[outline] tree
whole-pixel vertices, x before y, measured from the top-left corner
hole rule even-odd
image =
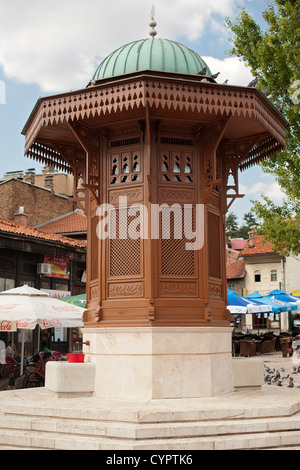
[[[226,218],[226,236],[233,238],[243,238],[248,239],[248,232],[256,227],[256,220],[251,212],[244,214],[243,219],[244,223],[240,227],[238,224],[238,219],[236,214],[232,212],[229,212]]]
[[[238,230],[238,220],[237,215],[232,212],[229,212],[226,218],[226,236],[231,238],[235,237]]]
[[[244,214],[243,219],[244,222],[242,226],[240,226],[238,231],[237,232],[236,236],[237,238],[241,238],[248,239],[249,237],[248,232],[255,229],[257,224],[256,225],[256,220],[254,216],[251,212],[247,212],[249,213]]]
[[[261,164],[264,170],[275,175],[278,182],[286,195],[286,200],[282,206],[277,206],[264,196],[263,203],[254,202],[254,211],[261,224],[261,233],[276,246],[285,246],[285,254],[291,253],[296,254],[300,253],[300,246],[292,240],[288,233],[291,229],[296,238],[300,239],[299,211],[300,203],[300,74],[300,17],[299,0],[275,0],[263,13],[263,17],[268,25],[268,29],[263,32],[260,27],[243,7],[235,22],[227,18],[226,22],[227,26],[233,33],[231,40],[234,47],[230,50],[230,54],[240,57],[250,68],[252,74],[258,78],[258,86],[268,96],[272,95],[273,104],[282,110],[289,123],[286,131],[287,145],[283,151],[269,158]]]

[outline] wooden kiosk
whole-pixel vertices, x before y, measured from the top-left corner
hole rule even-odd
[[[235,198],[242,197],[238,190],[238,173],[281,150],[285,144],[285,119],[259,89],[217,83],[208,66],[195,52],[176,42],[156,38],[152,21],[150,37],[126,45],[109,55],[99,66],[87,88],[39,99],[25,126],[25,155],[75,174],[75,196],[88,215],[87,298],[84,337],[91,344],[85,347],[87,361],[96,363],[96,395],[105,397],[180,398],[211,396],[232,390],[232,368],[230,315],[226,307],[225,214]],[[174,211],[169,212],[170,237],[164,237],[161,206],[174,206],[188,207],[190,215],[186,222],[177,218]],[[127,228],[133,223],[138,230],[136,214],[128,207],[141,207],[149,236],[129,237]],[[112,211],[116,236],[100,236],[100,221],[105,217]],[[187,249],[187,242],[191,242],[183,229],[181,238],[174,233],[186,225],[201,241],[198,249]],[[159,208],[155,237],[150,235],[154,222],[151,212],[153,206]]]

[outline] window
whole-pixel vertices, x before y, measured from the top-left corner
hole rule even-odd
[[[260,271],[256,270],[258,271],[255,271],[254,276],[254,281],[257,282],[261,282],[261,275]]]
[[[15,287],[15,281],[14,279],[0,278],[0,292],[2,292],[11,289]]]
[[[277,281],[277,270],[271,270],[271,282],[273,282]]]

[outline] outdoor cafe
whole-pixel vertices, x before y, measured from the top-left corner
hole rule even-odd
[[[232,352],[233,356],[254,356],[258,354],[263,354],[274,353],[281,350],[283,357],[291,356],[296,345],[296,341],[300,341],[300,330],[296,328],[291,329],[293,315],[299,312],[300,308],[300,297],[293,296],[284,291],[278,290],[269,292],[266,296],[262,296],[259,292],[254,292],[244,297],[241,296],[236,292],[228,290],[228,308],[231,313],[231,326],[233,327],[232,338]]]

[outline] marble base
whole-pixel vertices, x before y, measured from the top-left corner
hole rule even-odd
[[[57,397],[70,397],[89,396],[93,394],[95,390],[95,364],[91,363],[77,363],[59,362],[49,361],[46,366],[45,388],[51,392]]]
[[[234,390],[245,389],[260,389],[264,383],[264,366],[262,358],[251,357],[245,358],[236,357],[232,359],[233,369],[233,374]]]
[[[233,391],[232,357],[231,350],[231,329],[215,327],[164,327],[148,328],[129,327],[125,328],[84,328],[84,341],[90,340],[90,345],[84,347],[87,361],[92,363],[96,366],[95,389],[95,396],[109,398],[164,399],[175,398],[190,398],[209,397]]]

